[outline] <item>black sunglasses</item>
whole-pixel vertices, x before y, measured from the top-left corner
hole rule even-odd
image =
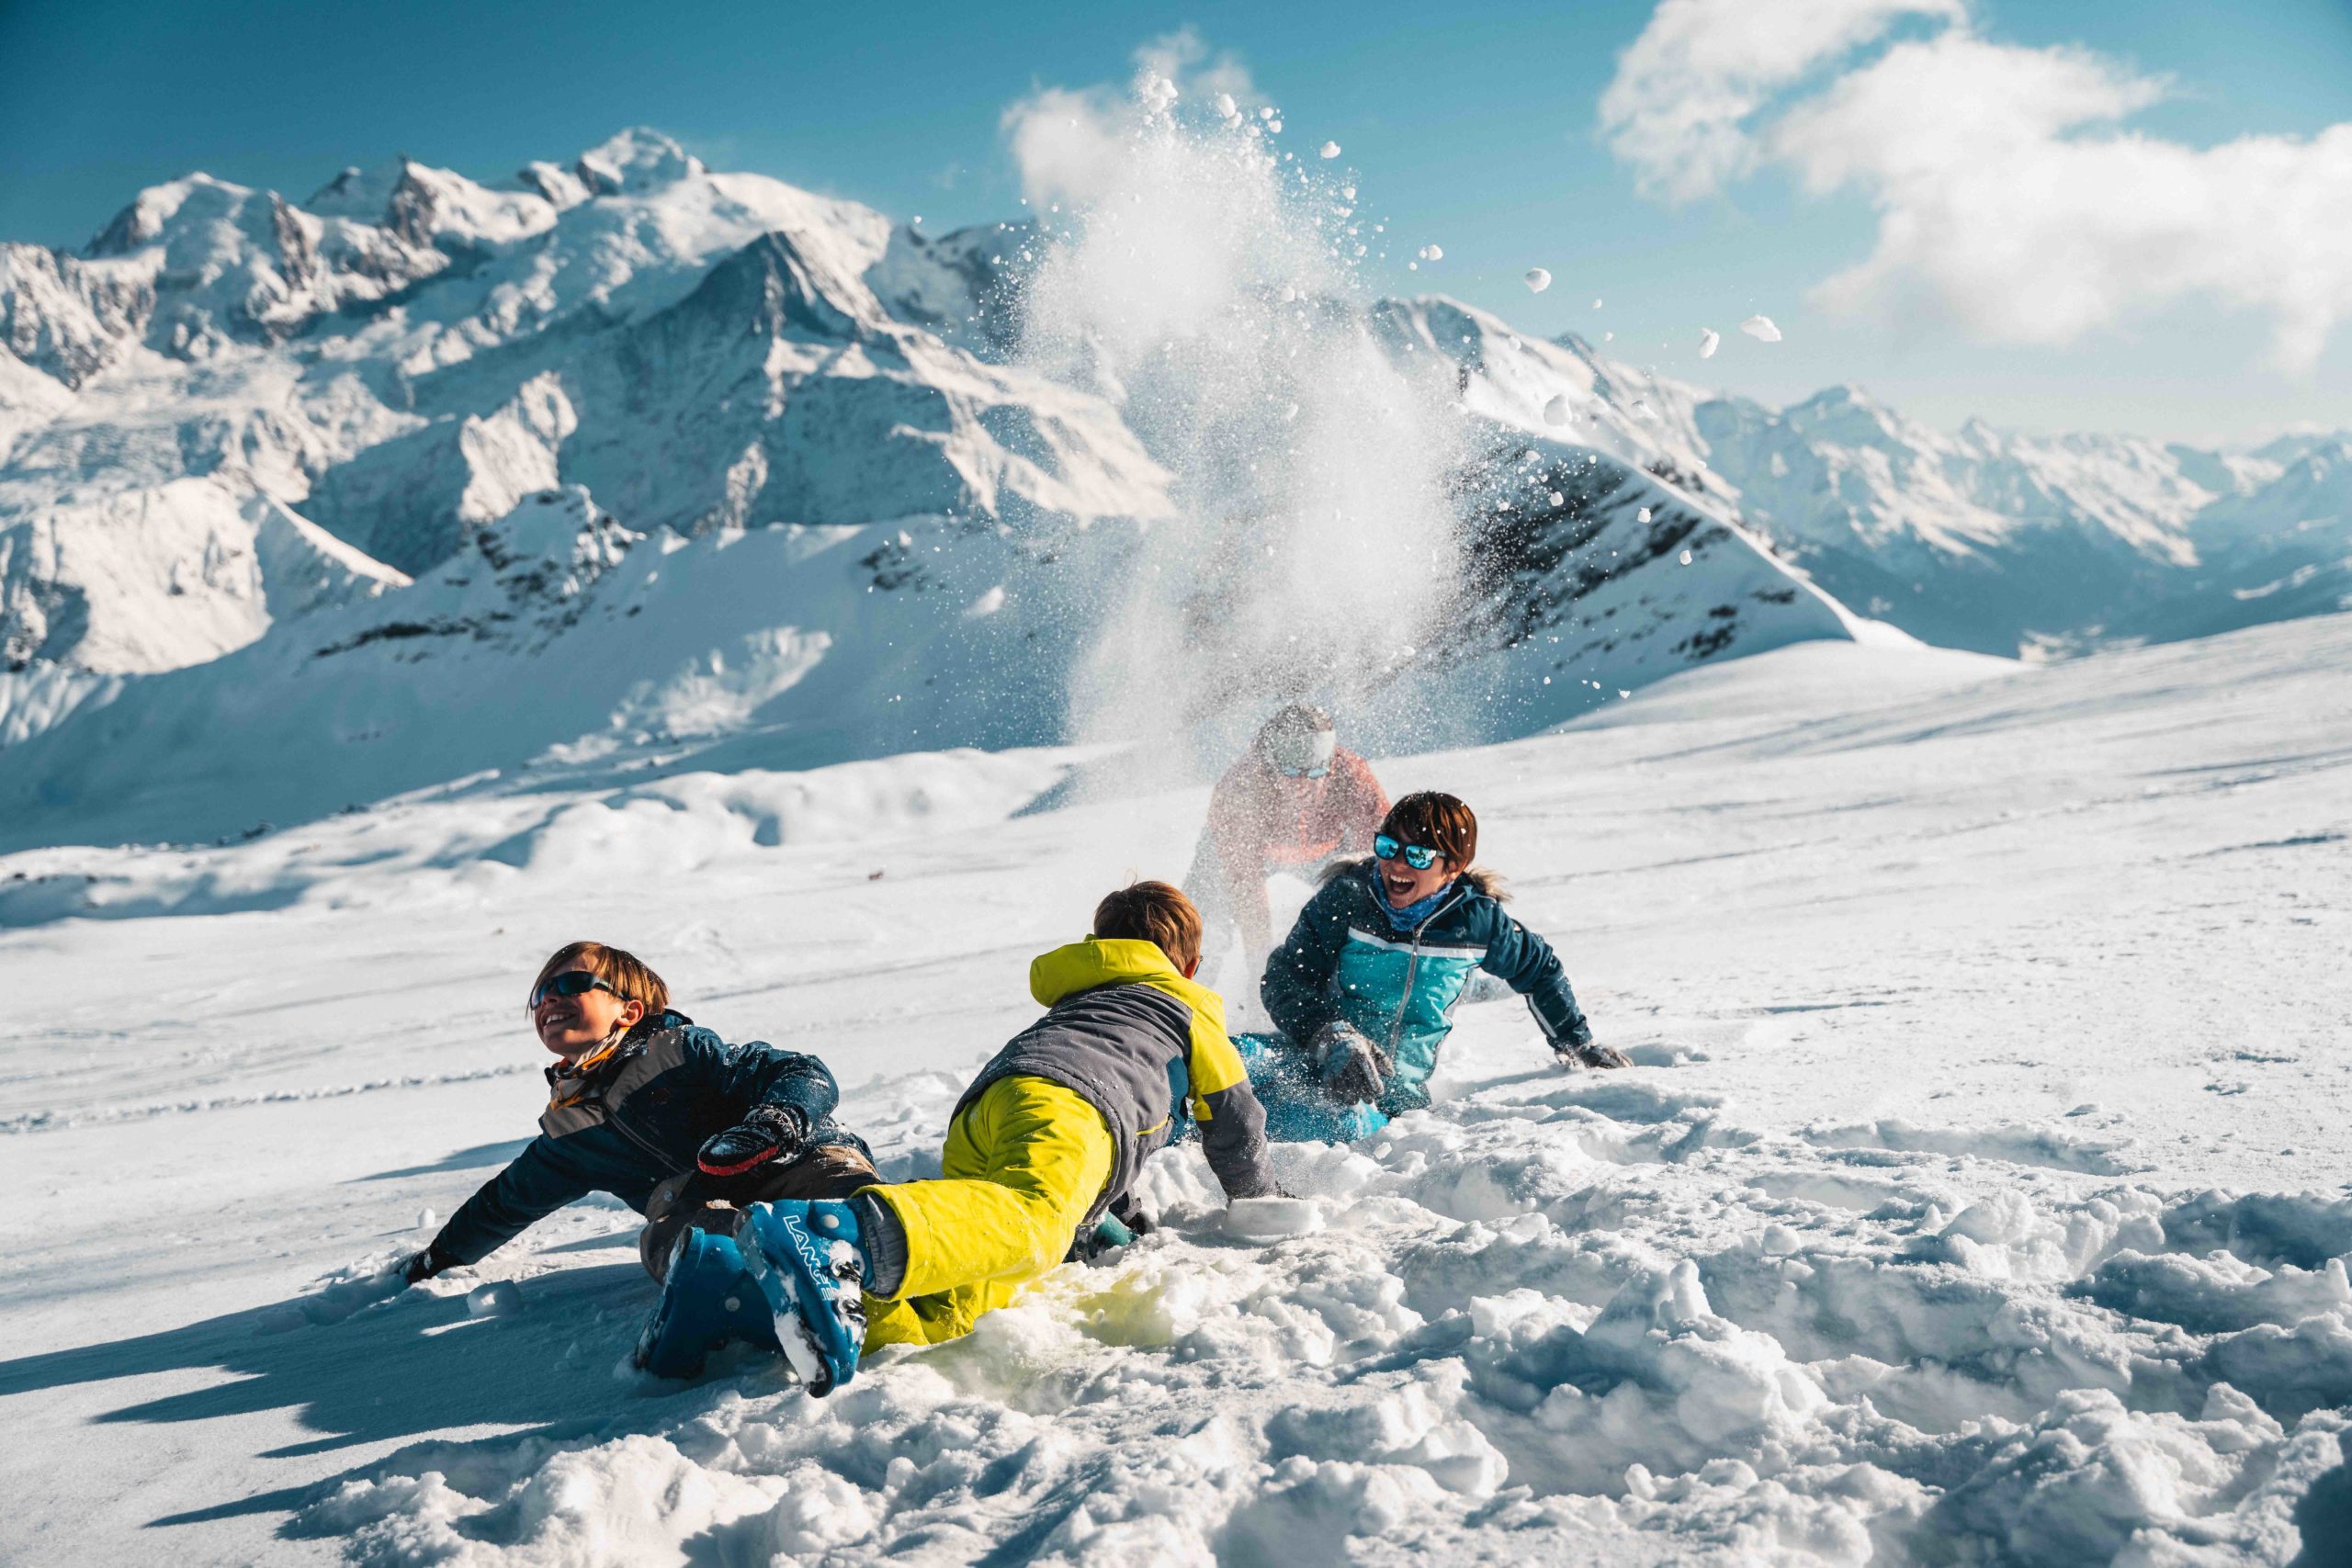
[[[1396,859],[1400,853],[1413,870],[1429,870],[1441,856],[1441,852],[1428,846],[1402,844],[1395,838],[1385,833],[1375,835],[1374,841],[1374,854],[1382,861]]]
[[[535,1010],[549,996],[571,998],[582,996],[592,990],[602,989],[618,997],[617,989],[602,977],[588,970],[572,968],[549,976],[534,988],[526,1004],[526,1010]]]

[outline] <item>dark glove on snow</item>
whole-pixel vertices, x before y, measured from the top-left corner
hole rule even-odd
[[[1343,1104],[1368,1103],[1380,1098],[1395,1067],[1388,1054],[1353,1026],[1340,1021],[1326,1024],[1313,1038],[1312,1054],[1319,1077],[1332,1098]]]
[[[400,1273],[405,1283],[413,1284],[433,1277],[456,1265],[456,1260],[446,1255],[437,1239],[426,1247],[405,1259],[400,1266]]]
[[[1554,1046],[1556,1056],[1564,1067],[1571,1071],[1582,1068],[1612,1069],[1631,1067],[1634,1065],[1631,1057],[1620,1050],[1589,1041],[1577,1046],[1557,1042]]]
[[[699,1173],[709,1178],[739,1177],[775,1159],[789,1162],[800,1154],[808,1130],[801,1112],[787,1106],[763,1104],[754,1108],[741,1123],[713,1135],[701,1145],[697,1160]]]

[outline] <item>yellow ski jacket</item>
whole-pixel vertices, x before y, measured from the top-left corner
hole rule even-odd
[[[956,1108],[958,1114],[993,1083],[1012,1076],[1034,1077],[1065,1086],[1100,1111],[1117,1145],[1112,1174],[1086,1223],[1091,1224],[1130,1187],[1145,1160],[1177,1134],[1185,1111],[1199,1127],[1204,1153],[1228,1198],[1268,1195],[1277,1190],[1264,1135],[1264,1114],[1225,1027],[1222,998],[1180,975],[1156,943],[1148,941],[1091,938],[1044,953],[1031,964],[1031,993],[1049,1011],[1006,1044],[980,1073]]]

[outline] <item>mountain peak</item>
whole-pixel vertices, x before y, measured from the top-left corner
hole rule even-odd
[[[582,180],[598,194],[639,193],[662,188],[705,174],[705,166],[671,137],[648,128],[639,127],[626,129],[580,156],[575,165]]]

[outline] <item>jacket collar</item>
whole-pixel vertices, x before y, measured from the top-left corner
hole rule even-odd
[[[625,1035],[579,1057],[558,1061],[544,1069],[550,1091],[550,1109],[559,1109],[592,1099],[601,1099],[624,1064],[643,1053],[650,1037],[659,1031],[689,1025],[692,1020],[673,1010],[642,1019]]]
[[[1223,1030],[1225,1014],[1220,994],[1181,976],[1156,942],[1135,939],[1089,939],[1045,953],[1033,961],[1030,973],[1031,994],[1042,1005],[1051,1008],[1066,998],[1113,984],[1143,984],[1179,998]]]

